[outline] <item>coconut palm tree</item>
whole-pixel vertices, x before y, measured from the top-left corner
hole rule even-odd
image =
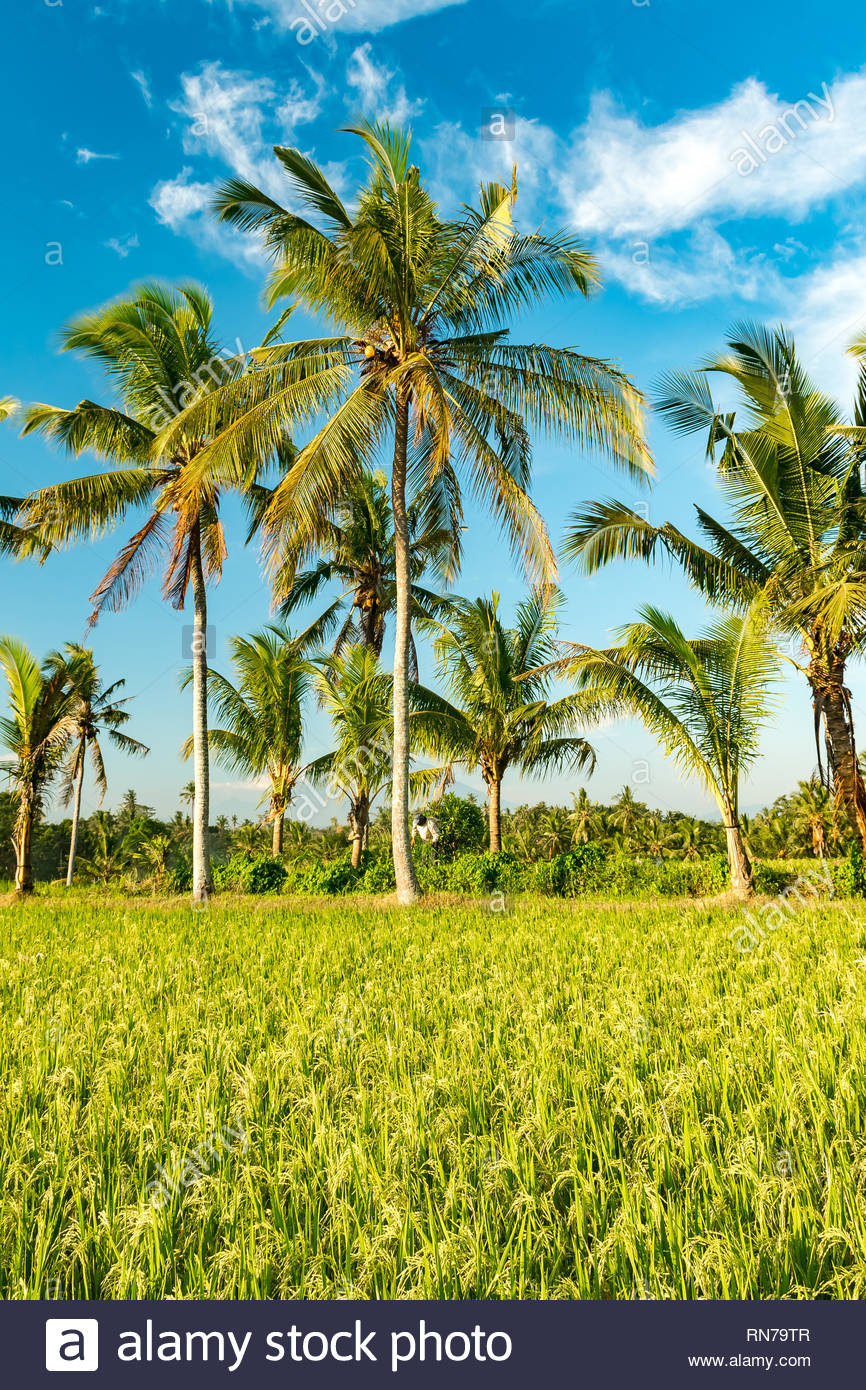
[[[196,789],[193,834],[193,899],[205,902],[212,888],[208,839],[209,784],[207,754],[206,668],[207,584],[220,578],[227,549],[218,510],[226,481],[213,475],[206,462],[191,478],[190,469],[207,442],[208,435],[177,428],[169,448],[158,444],[159,432],[190,403],[244,374],[245,358],[224,356],[212,335],[212,303],[202,288],[188,284],[176,290],[157,284],[142,285],[127,299],[113,302],[72,322],[63,333],[63,348],[80,352],[103,366],[116,389],[116,405],[100,405],[86,399],[70,410],[38,403],[25,409],[23,433],[38,432],[76,456],[87,450],[112,464],[110,470],[43,488],[26,500],[21,516],[54,546],[101,535],[134,511],[146,509],[145,520],[125,544],[92,596],[92,624],[104,610],[116,611],[128,604],[164,552],[163,593],[175,608],[183,608],[190,589],[193,597],[193,732]],[[265,460],[250,458],[245,481],[252,486]]]
[[[89,820],[88,825],[92,848],[90,854],[79,859],[79,869],[87,881],[105,886],[118,877],[128,864],[129,855],[126,837],[117,829],[109,812],[97,809]]]
[[[393,733],[392,676],[381,669],[373,649],[362,643],[343,648],[341,653],[321,657],[314,662],[318,670],[316,685],[321,704],[330,717],[335,743],[333,750],[308,764],[307,775],[314,785],[327,785],[332,793],[343,792],[349,799],[349,833],[352,846],[352,864],[357,867],[368,840],[370,815],[375,801],[381,793],[391,788],[393,769]],[[414,790],[424,793],[441,780],[441,769],[433,768],[411,772],[411,784]]]
[[[698,526],[705,544],[690,540],[671,524],[656,526],[622,503],[608,501],[583,508],[568,527],[565,548],[589,573],[618,556],[652,560],[666,554],[680,564],[693,584],[712,601],[744,613],[756,604],[794,653],[785,657],[805,676],[810,688],[817,734],[822,726],[832,782],[862,844],[866,849],[866,790],[857,760],[851,699],[845,681],[846,663],[866,649],[866,498],[861,477],[866,448],[866,371],[861,373],[854,428],[848,427],[840,411],[809,379],[785,330],[746,324],[734,330],[727,354],[708,360],[697,373],[674,373],[663,380],[659,408],[676,432],[706,434],[709,457],[718,463],[718,481],[732,508],[732,521],[727,527],[697,506]],[[711,396],[709,373],[732,380],[738,388],[744,415],[723,412]]]
[[[125,686],[123,678],[105,688],[91,649],[68,642],[62,652],[52,653],[47,660],[48,669],[58,669],[74,699],[74,728],[71,751],[64,769],[62,799],[65,805],[72,799],[73,811],[66,886],[72,886],[75,869],[83,783],[88,753],[101,803],[107,790],[107,782],[99,737],[104,734],[117,749],[129,754],[144,756],[150,751],[145,745],[120,731],[130,717],[125,707],[129,699],[116,699],[117,692]]]
[[[573,805],[570,815],[574,844],[584,844],[603,838],[605,829],[603,808],[591,802],[586,788],[580,788],[579,792],[572,797]]]
[[[275,153],[287,176],[294,213],[246,180],[233,179],[220,190],[216,204],[220,217],[241,229],[262,233],[276,264],[269,291],[272,304],[284,296],[329,321],[333,336],[272,346],[257,355],[253,381],[226,386],[166,430],[167,441],[179,430],[215,439],[195,466],[237,483],[246,476],[248,457],[267,455],[286,433],[324,418],[276,488],[264,519],[266,548],[278,573],[280,548],[301,557],[318,552],[335,504],[379,449],[392,449],[391,478],[395,586],[393,851],[399,901],[409,903],[419,896],[409,837],[409,670],[412,572],[408,504],[412,496],[437,479],[451,498],[451,517],[460,520],[460,476],[494,513],[534,579],[551,576],[555,563],[546,530],[528,495],[531,465],[530,429],[550,432],[581,447],[600,451],[639,476],[652,468],[641,430],[641,397],[618,367],[568,348],[509,343],[509,318],[553,295],[587,294],[599,283],[595,260],[572,236],[557,232],[522,233],[512,221],[517,185],[484,184],[478,207],[466,207],[453,219],[443,219],[410,159],[410,135],[380,123],[349,127],[365,144],[371,172],[348,210],[319,168],[298,151],[277,146]]]
[[[391,675],[381,669],[373,647],[362,644],[348,646],[340,653],[319,658],[316,685],[320,701],[330,718],[335,744],[332,751],[313,761],[308,768],[308,776],[314,785],[328,784],[331,790],[343,792],[349,799],[349,831],[352,848],[352,865],[357,866],[367,842],[370,813],[376,798],[391,784],[393,724]]]
[[[637,832],[637,847],[654,859],[673,858],[682,847],[681,837],[676,828],[656,815],[650,814],[640,822]]]
[[[275,624],[250,637],[233,637],[229,644],[237,684],[212,669],[208,670],[208,693],[222,727],[209,729],[210,753],[219,764],[248,777],[267,777],[268,786],[262,799],[267,802],[266,823],[272,824],[272,855],[276,858],[282,853],[285,816],[296,784],[304,772],[301,760],[303,723],[302,708],[311,680],[310,668],[303,655],[309,636],[293,638],[285,627]],[[183,747],[183,756],[188,758],[194,749],[190,738]]]
[[[275,586],[286,594],[280,609],[285,616],[311,601],[335,581],[342,590],[324,611],[315,627],[323,639],[339,624],[333,651],[338,654],[344,646],[362,642],[381,658],[387,616],[395,610],[396,594],[394,533],[385,472],[366,472],[348,488],[329,520],[316,565],[299,573],[296,554],[290,545],[283,563],[292,577],[285,585],[278,575]],[[431,570],[440,584],[450,583],[459,562],[459,530],[452,529],[442,488],[436,486],[426,489],[407,509],[412,580],[412,614],[416,624],[432,617],[443,617],[448,609],[448,597],[421,585],[426,571]],[[418,680],[417,656],[414,642],[410,637],[410,679]],[[261,489],[270,499],[274,493]]]
[[[549,859],[569,850],[574,842],[574,828],[571,813],[564,807],[554,806],[546,809],[540,825],[541,836],[540,842]]]
[[[695,777],[715,799],[723,817],[732,888],[738,896],[750,896],[753,886],[753,873],[739,821],[739,782],[757,755],[760,731],[773,704],[772,687],[778,668],[778,655],[754,618],[731,616],[720,620],[700,639],[688,641],[672,617],[649,605],[638,612],[641,620],[618,631],[619,645],[605,650],[578,648],[569,665],[581,691],[596,700],[596,718],[622,712],[638,717],[685,773]]]
[[[625,784],[613,803],[609,815],[609,822],[612,827],[621,831],[628,842],[633,842],[637,838],[640,826],[649,812],[647,806],[636,798],[630,786]]]
[[[713,834],[706,822],[694,817],[684,817],[678,821],[676,828],[683,857],[691,861],[702,858],[720,848],[713,838]],[[749,842],[745,816],[741,816],[744,839]]]
[[[552,587],[534,591],[517,609],[515,627],[506,629],[499,620],[499,593],[472,601],[455,599],[453,615],[435,643],[436,658],[455,704],[441,694],[420,686],[413,690],[412,734],[419,746],[434,757],[479,769],[488,790],[490,852],[501,850],[501,788],[504,775],[512,765],[527,773],[594,767],[595,755],[585,739],[575,734],[581,700],[571,694],[551,703],[547,699],[551,682],[549,667],[562,652],[557,639],[557,615],[563,596]]]
[[[7,748],[12,755],[9,777],[15,805],[15,818],[12,837],[16,860],[15,891],[18,895],[31,894],[34,888],[31,855],[33,829],[42,811],[51,782],[59,771],[70,740],[76,732],[76,700],[69,688],[65,671],[56,667],[41,668],[29,649],[13,636],[0,637],[0,663],[9,688],[9,715],[0,719],[0,746]]]
[[[823,858],[827,852],[828,841],[833,838],[835,811],[832,799],[826,787],[818,779],[810,781],[801,780],[798,784],[797,792],[787,800],[790,819],[790,827],[793,837],[804,843],[816,858]]]

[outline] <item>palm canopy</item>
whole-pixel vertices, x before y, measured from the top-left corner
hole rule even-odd
[[[261,349],[251,381],[226,384],[165,428],[166,447],[184,430],[216,437],[193,471],[211,468],[229,482],[245,478],[248,456],[268,457],[284,435],[327,415],[276,488],[265,522],[274,544],[286,528],[298,553],[319,543],[336,495],[352,480],[394,427],[397,398],[412,396],[412,477],[419,483],[440,476],[457,496],[456,462],[466,466],[474,492],[490,505],[532,570],[549,571],[554,563],[545,529],[526,494],[531,460],[528,426],[604,452],[636,474],[651,468],[641,433],[640,395],[617,366],[568,349],[512,346],[507,340],[509,316],[553,294],[588,293],[599,281],[594,259],[566,233],[519,233],[512,220],[517,185],[485,184],[478,208],[466,207],[454,221],[443,220],[409,157],[411,136],[382,124],[350,127],[366,144],[371,174],[350,214],[319,168],[294,149],[275,148],[291,193],[313,219],[294,214],[245,180],[232,180],[221,189],[216,205],[221,219],[262,234],[276,265],[268,289],[271,304],[286,296],[331,320],[337,334]]]
[[[108,788],[100,737],[105,733],[113,746],[124,753],[140,756],[147,754],[149,750],[144,744],[121,731],[131,717],[126,707],[130,697],[118,698],[118,693],[125,687],[125,679],[119,679],[106,686],[91,649],[68,642],[63,650],[51,653],[46,661],[46,668],[63,676],[73,699],[73,728],[70,752],[64,768],[62,800],[69,801],[75,782],[89,752],[92,769],[101,802]]]
[[[232,638],[229,644],[236,683],[211,668],[208,672],[208,695],[219,726],[208,730],[209,747],[216,761],[226,768],[253,777],[267,777],[268,786],[261,800],[269,802],[265,820],[274,823],[274,852],[278,854],[282,846],[283,819],[298,780],[302,775],[303,705],[311,684],[311,673],[305,654],[309,641],[306,633],[294,638],[285,627],[275,623],[256,635]],[[183,745],[183,757],[189,757],[193,750],[192,738]],[[193,676],[187,672],[183,684],[189,684]]]
[[[811,685],[816,727],[824,724],[829,761],[838,793],[866,845],[866,792],[857,766],[851,705],[843,679],[846,660],[866,649],[866,496],[863,489],[863,464],[866,459],[866,373],[862,372],[853,428],[809,378],[786,331],[745,324],[734,331],[726,354],[708,360],[698,373],[676,373],[664,379],[658,406],[676,432],[706,434],[708,456],[717,463],[719,485],[731,508],[731,522],[725,526],[701,508],[695,508],[703,544],[691,540],[670,524],[655,527],[624,504],[612,501],[587,506],[571,520],[564,548],[589,573],[618,557],[651,560],[665,554],[680,564],[693,584],[712,601],[742,612],[757,608],[794,650],[788,658],[804,672]],[[709,388],[710,373],[732,380],[740,393],[743,417],[719,409]]]
[[[337,583],[342,591],[328,605],[315,625],[323,640],[337,628],[333,650],[338,655],[345,646],[362,642],[381,656],[387,615],[396,607],[396,587],[394,533],[384,472],[364,472],[339,500],[330,519],[317,564],[297,574],[292,557],[288,556],[294,577],[286,591],[281,610],[286,615],[313,601],[330,586]],[[422,584],[427,570],[443,585],[452,579],[459,563],[459,529],[454,530],[441,489],[434,485],[420,494],[408,508],[412,577],[413,617],[421,623],[448,610],[448,597]],[[417,680],[417,658],[412,673]]]
[[[491,849],[500,848],[499,801],[501,783],[507,769],[514,764],[526,773],[594,767],[595,756],[587,741],[573,732],[581,716],[582,700],[573,694],[549,703],[550,668],[563,651],[557,636],[557,614],[563,600],[558,590],[548,587],[535,591],[518,606],[514,627],[504,627],[499,615],[499,594],[473,601],[455,599],[447,630],[443,629],[435,645],[436,656],[453,700],[421,686],[413,691],[412,737],[432,756],[480,770],[489,792]]]
[[[41,559],[45,559],[50,548],[29,527],[18,525],[18,516],[23,505],[23,498],[0,495],[0,555],[7,554],[20,557],[39,553]],[[0,397],[0,422],[10,419],[17,413],[20,404],[13,396]]]
[[[13,636],[0,637],[0,664],[8,686],[8,713],[0,719],[0,745],[8,749],[13,758],[9,773],[16,813],[13,836],[16,859],[15,890],[20,893],[33,892],[31,842],[33,828],[43,808],[48,788],[59,770],[66,750],[75,730],[75,700],[63,671],[48,666],[43,670],[27,647]]]
[[[141,285],[131,296],[74,319],[63,332],[61,345],[99,363],[114,388],[117,404],[103,405],[84,399],[71,410],[38,403],[25,408],[22,434],[39,433],[76,456],[87,451],[114,466],[110,469],[38,490],[25,501],[23,516],[48,542],[58,545],[98,537],[121,522],[129,511],[147,509],[144,523],[127,542],[92,596],[94,622],[104,608],[116,612],[135,594],[162,554],[166,557],[162,591],[175,607],[183,607],[200,548],[206,579],[219,578],[227,549],[218,513],[222,483],[204,470],[191,486],[187,469],[207,441],[200,435],[177,429],[170,450],[159,447],[160,431],[169,419],[179,418],[185,406],[244,374],[245,358],[225,356],[212,334],[212,303],[202,288],[188,284],[176,290],[154,283]],[[255,459],[248,470],[252,482],[259,472]]]
[[[627,713],[639,718],[685,775],[696,779],[717,801],[728,837],[734,887],[750,889],[751,873],[739,832],[739,782],[759,754],[760,734],[774,707],[773,687],[778,674],[778,653],[755,617],[730,615],[717,621],[702,637],[689,641],[672,617],[648,605],[639,611],[640,621],[625,626],[616,634],[620,645],[603,650],[577,648],[569,667],[577,681],[579,691],[596,703],[595,718]]]

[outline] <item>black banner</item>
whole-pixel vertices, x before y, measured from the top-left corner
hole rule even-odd
[[[3,1384],[18,1387],[57,1385],[57,1374],[80,1372],[104,1387],[266,1387],[270,1386],[329,1387],[482,1387],[486,1390],[533,1390],[534,1385],[599,1385],[608,1390],[646,1385],[672,1387],[735,1382],[828,1387],[862,1381],[863,1304],[823,1302],[685,1303],[638,1301],[617,1303],[425,1302],[21,1302],[0,1304]]]

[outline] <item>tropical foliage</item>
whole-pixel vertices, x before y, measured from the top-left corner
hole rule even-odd
[[[747,897],[753,889],[753,873],[739,819],[739,781],[757,756],[761,731],[772,708],[772,691],[778,656],[754,617],[722,619],[697,640],[688,640],[672,617],[648,605],[639,611],[641,620],[619,630],[619,645],[599,652],[583,647],[570,663],[580,689],[588,692],[597,703],[598,718],[625,712],[638,716],[687,777],[696,778],[717,802],[725,832],[732,889]],[[661,856],[671,843],[659,823],[643,822],[649,852]]]
[[[572,694],[549,703],[550,676],[547,669],[559,654],[556,616],[562,600],[558,592],[549,587],[536,591],[518,607],[514,628],[504,627],[499,616],[499,594],[473,602],[455,601],[449,622],[436,641],[435,651],[439,667],[453,700],[421,686],[413,690],[412,736],[422,748],[436,758],[480,771],[488,791],[490,848],[495,853],[501,848],[501,787],[505,774],[511,765],[526,773],[593,767],[596,757],[586,740],[573,732],[579,721],[581,700]]]
[[[847,662],[862,653],[866,642],[866,495],[863,490],[863,465],[866,460],[866,368],[862,372],[853,428],[834,403],[815,386],[798,358],[793,341],[784,330],[745,324],[733,332],[728,353],[708,360],[698,373],[671,373],[664,381],[657,407],[678,433],[702,433],[732,514],[727,526],[696,506],[703,545],[691,540],[670,524],[655,526],[628,506],[610,501],[585,506],[574,518],[564,548],[590,573],[617,557],[651,560],[665,554],[680,564],[694,585],[712,602],[741,612],[758,611],[788,646],[788,659],[805,676],[811,692],[816,731],[823,730],[828,765],[837,795],[866,848],[866,791],[857,759],[852,705],[845,675]],[[710,376],[732,380],[742,403],[736,413],[723,411],[711,395]]]
[[[531,431],[543,430],[582,447],[601,451],[638,476],[651,468],[642,432],[640,395],[625,374],[609,362],[542,344],[519,346],[509,342],[511,316],[555,295],[587,294],[598,284],[598,269],[587,249],[565,232],[520,232],[513,219],[517,185],[484,184],[477,207],[465,207],[455,218],[443,218],[410,158],[410,135],[378,122],[349,127],[364,143],[370,166],[369,178],[348,208],[320,169],[297,150],[276,147],[291,198],[312,220],[285,207],[244,179],[230,180],[215,201],[221,219],[262,236],[274,262],[268,298],[301,304],[333,325],[331,336],[271,345],[254,354],[255,370],[245,380],[228,382],[188,408],[162,432],[163,450],[192,435],[211,440],[192,467],[190,483],[208,474],[236,487],[247,484],[251,459],[270,459],[286,437],[326,417],[293,459],[262,516],[266,552],[287,585],[287,554],[299,561],[321,549],[334,508],[378,451],[390,445],[395,597],[393,680],[394,762],[392,829],[398,897],[408,903],[418,897],[409,838],[409,683],[412,564],[408,509],[411,494],[439,489],[455,540],[462,511],[461,477],[493,512],[532,578],[550,579],[555,560],[544,523],[530,500]]]

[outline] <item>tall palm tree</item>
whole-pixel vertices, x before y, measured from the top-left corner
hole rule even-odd
[[[362,643],[346,647],[341,653],[320,657],[315,664],[318,669],[316,684],[321,704],[329,715],[334,737],[334,749],[308,764],[307,775],[314,784],[328,784],[331,791],[342,791],[349,799],[349,821],[353,866],[357,866],[368,841],[370,814],[378,795],[391,788],[393,772],[393,733],[392,676],[380,668],[374,649]],[[420,769],[410,774],[413,790],[428,791],[441,777],[441,769]]]
[[[149,748],[120,731],[130,717],[125,707],[129,699],[116,699],[117,693],[126,683],[121,678],[105,688],[91,649],[68,642],[62,652],[51,653],[46,665],[60,673],[73,697],[74,723],[71,751],[65,766],[62,794],[63,803],[74,802],[66,886],[72,887],[78,839],[82,791],[88,752],[101,803],[107,790],[107,782],[99,737],[105,733],[113,745],[121,751],[138,756],[147,755]]]
[[[579,648],[570,663],[580,690],[596,700],[596,718],[624,712],[640,719],[684,772],[697,778],[718,803],[724,825],[732,889],[739,896],[750,896],[754,878],[739,819],[739,782],[757,755],[760,731],[772,707],[772,684],[778,670],[778,656],[754,619],[732,616],[719,620],[703,637],[689,642],[672,617],[648,605],[640,610],[640,620],[618,631],[619,645],[605,650]]]
[[[395,587],[393,849],[399,901],[409,903],[419,896],[409,837],[409,670],[412,575],[408,501],[434,479],[449,491],[453,519],[460,519],[460,476],[467,477],[476,496],[492,509],[533,578],[550,577],[555,567],[547,532],[528,495],[531,466],[530,429],[547,431],[582,447],[600,451],[640,476],[652,467],[641,430],[641,398],[627,377],[612,363],[548,345],[515,346],[508,341],[510,317],[554,295],[587,294],[599,283],[596,262],[583,246],[564,232],[521,233],[512,222],[517,185],[484,184],[478,207],[464,207],[454,219],[443,219],[410,159],[410,135],[379,123],[349,127],[365,144],[370,174],[348,210],[320,168],[295,149],[275,148],[294,203],[313,219],[291,212],[248,181],[233,179],[217,194],[218,215],[241,229],[262,233],[276,266],[270,284],[271,303],[285,296],[332,324],[332,336],[269,347],[257,355],[253,381],[224,387],[172,428],[217,438],[194,467],[236,482],[246,476],[248,456],[267,454],[285,433],[326,417],[276,488],[264,521],[266,545],[277,570],[286,539],[296,555],[316,553],[335,503],[373,455],[390,445]]]
[[[435,757],[479,769],[488,791],[489,842],[491,853],[501,850],[501,784],[508,767],[517,766],[525,773],[594,767],[595,755],[585,739],[573,733],[579,718],[580,698],[570,695],[548,703],[551,674],[546,668],[561,654],[557,635],[557,612],[563,597],[550,587],[534,591],[518,608],[514,628],[504,628],[499,617],[499,594],[473,601],[456,600],[448,626],[436,641],[435,652],[444,678],[457,704],[429,689],[417,686],[413,693],[412,733],[420,747]]]
[[[796,355],[795,344],[784,330],[745,324],[734,330],[727,354],[709,359],[697,373],[674,373],[664,380],[659,408],[677,432],[706,434],[710,459],[718,460],[718,480],[731,505],[732,521],[727,527],[697,506],[698,526],[706,543],[692,542],[670,523],[656,527],[624,504],[609,501],[589,506],[575,516],[566,536],[566,549],[590,573],[616,557],[657,558],[664,554],[679,562],[694,585],[712,601],[742,612],[757,604],[795,654],[786,658],[804,675],[810,687],[817,736],[823,725],[829,770],[836,793],[866,849],[866,790],[857,760],[851,699],[845,681],[846,662],[866,650],[866,498],[861,474],[866,455],[866,369],[861,374],[854,428],[848,427],[839,409],[815,387]],[[708,374],[719,374],[737,386],[745,417],[723,412],[711,395]]]
[[[386,476],[383,471],[364,472],[340,499],[328,524],[318,560],[311,568],[297,573],[297,556],[290,545],[283,562],[291,577],[286,587],[278,575],[275,583],[278,591],[286,590],[280,611],[287,616],[314,599],[335,580],[342,590],[319,618],[317,628],[323,638],[339,624],[333,651],[338,654],[345,645],[363,642],[381,658],[387,617],[394,611],[396,601],[395,546]],[[459,561],[459,530],[452,527],[442,489],[434,486],[421,493],[407,509],[412,579],[412,612],[416,623],[447,613],[448,597],[422,585],[428,569],[444,585],[454,577]],[[410,678],[418,680],[417,655],[410,637]]]
[[[43,808],[50,784],[59,771],[68,744],[75,732],[75,698],[69,688],[64,670],[52,667],[42,670],[29,649],[13,636],[0,637],[0,663],[9,688],[9,715],[0,719],[0,743],[14,756],[9,772],[15,807],[13,842],[16,860],[15,889],[17,895],[31,894],[34,888],[31,855],[33,830]]]
[[[268,804],[265,821],[272,824],[272,855],[276,858],[282,853],[285,816],[296,784],[304,771],[301,761],[303,723],[302,706],[310,684],[310,669],[303,656],[308,635],[293,638],[285,627],[274,624],[252,637],[233,637],[229,643],[236,684],[212,669],[208,670],[208,693],[222,727],[209,729],[210,753],[219,764],[252,777],[267,777],[268,787],[263,798]],[[191,738],[184,744],[183,755],[188,758],[193,749]]]
[[[102,406],[86,399],[70,410],[38,403],[27,408],[23,433],[38,432],[76,456],[87,450],[115,466],[107,471],[50,486],[31,495],[22,516],[46,541],[58,545],[103,534],[135,510],[146,508],[146,519],[129,539],[91,597],[93,624],[103,610],[118,611],[133,597],[164,551],[163,594],[175,608],[183,608],[189,589],[193,598],[193,733],[196,788],[193,839],[193,899],[205,902],[212,888],[208,839],[209,783],[207,753],[206,669],[207,582],[219,580],[227,550],[218,511],[226,481],[198,461],[209,435],[177,427],[169,447],[160,445],[159,434],[167,422],[182,415],[183,407],[244,374],[245,358],[224,356],[212,335],[212,303],[202,288],[189,284],[174,290],[156,283],[140,286],[129,298],[111,303],[72,322],[63,333],[63,345],[97,361],[113,381],[118,404]],[[253,457],[247,461],[245,483],[254,484],[261,464]]]

